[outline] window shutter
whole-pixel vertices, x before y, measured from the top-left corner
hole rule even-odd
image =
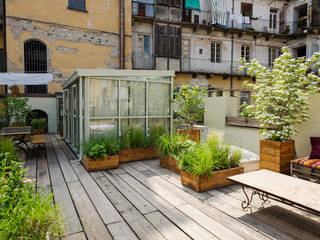
[[[86,9],[85,6],[85,0],[68,0],[68,7],[72,9],[80,10],[84,10]]]

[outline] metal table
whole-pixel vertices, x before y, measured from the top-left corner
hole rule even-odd
[[[282,174],[266,170],[260,170],[229,177],[228,179],[242,185],[242,188],[246,198],[241,205],[243,209],[249,208],[253,198],[256,194],[261,199],[263,208],[265,203],[270,199],[278,201],[312,213],[316,215],[320,216],[320,184],[313,183],[308,181]],[[249,196],[245,189],[247,187],[253,190],[250,197]]]

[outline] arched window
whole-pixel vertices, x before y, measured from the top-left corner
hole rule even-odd
[[[37,40],[31,40],[24,43],[24,61],[25,73],[47,73],[47,49],[46,45],[41,42]],[[25,88],[25,93],[47,93],[47,85],[26,85]]]

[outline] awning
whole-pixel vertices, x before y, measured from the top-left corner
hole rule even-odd
[[[49,82],[53,80],[53,76],[52,74],[48,74],[20,73],[0,73],[0,85],[6,85],[10,86],[17,85],[47,85]]]
[[[186,0],[185,3],[185,8],[187,9],[191,9],[200,11],[201,10],[200,8],[200,4],[199,0]]]

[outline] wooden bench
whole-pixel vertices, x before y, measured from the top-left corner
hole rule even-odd
[[[293,176],[303,179],[311,181],[316,183],[320,183],[320,159],[314,159],[310,160],[308,156],[304,158],[297,159],[291,161],[291,169],[290,175]]]
[[[312,213],[316,215],[320,216],[320,185],[315,183],[297,178],[267,170],[259,170],[230,177],[228,179],[242,185],[242,188],[246,198],[241,205],[243,209],[251,209],[250,205],[254,196],[257,194],[262,202],[262,209],[265,203],[270,199],[278,201]],[[250,198],[244,187],[253,189]]]
[[[29,155],[31,156],[34,152],[34,151],[38,149],[38,150],[42,150],[44,153],[46,157],[46,152],[45,143],[47,142],[46,137],[46,135],[44,134],[40,134],[38,135],[33,135],[30,143],[31,147],[31,151]]]

